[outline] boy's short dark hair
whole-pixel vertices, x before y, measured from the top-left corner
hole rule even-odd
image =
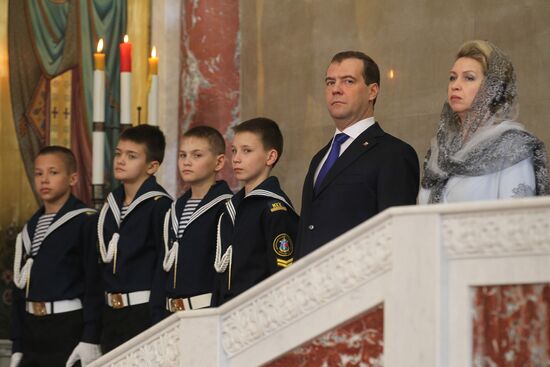
[[[144,144],[146,148],[146,156],[147,162],[158,161],[160,165],[163,161],[166,144],[165,137],[161,130],[157,127],[145,124],[132,127],[124,130],[120,136],[119,140],[124,141],[131,141],[140,144]]]
[[[61,146],[57,146],[47,146],[41,149],[38,153],[36,157],[44,155],[53,154],[57,154],[61,156],[64,162],[66,167],[69,174],[77,172],[77,166],[76,159],[73,152],[69,149],[65,147]]]
[[[196,126],[187,131],[183,134],[183,138],[194,137],[204,139],[207,141],[212,152],[217,155],[224,154],[225,152],[225,141],[223,137],[219,131],[214,128],[209,126],[202,125],[200,126]]]
[[[279,156],[273,165],[274,167],[282,155],[283,151],[283,137],[278,125],[275,121],[264,117],[258,117],[243,122],[233,128],[234,133],[249,132],[259,136],[265,149],[275,149]]]

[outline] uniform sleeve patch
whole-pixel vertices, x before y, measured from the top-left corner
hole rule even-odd
[[[291,259],[287,260],[277,259],[277,266],[285,268],[291,265],[292,265],[293,261],[292,257]]]
[[[270,212],[282,211],[287,211],[287,209],[285,205],[281,202],[275,202],[271,204]]]
[[[275,253],[279,256],[283,257],[287,257],[292,256],[294,250],[292,241],[289,235],[285,233],[280,233],[282,234],[277,235],[273,243],[273,249]]]

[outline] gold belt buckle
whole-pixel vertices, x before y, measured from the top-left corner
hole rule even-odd
[[[47,311],[46,306],[44,302],[31,302],[32,307],[33,311],[33,314],[37,316],[43,316],[47,315]]]
[[[174,299],[170,299],[170,307],[172,312],[180,311],[184,311],[185,310],[185,306],[184,301],[182,298],[178,298]]]
[[[111,302],[111,307],[115,309],[119,309],[124,307],[123,298],[122,299],[122,294],[118,293],[113,293],[109,295]]]

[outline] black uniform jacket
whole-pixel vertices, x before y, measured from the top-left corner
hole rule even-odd
[[[177,260],[168,272],[164,268],[160,268],[164,274],[164,298],[185,298],[213,292],[216,272],[213,265],[215,257],[216,245],[216,232],[218,219],[225,206],[225,202],[231,198],[233,194],[225,181],[217,181],[209,190],[197,207],[183,233],[182,238],[177,238],[178,227],[174,228],[174,223],[171,217],[168,226],[168,248],[174,246],[176,240],[179,247]],[[184,208],[192,193],[188,189],[172,206],[175,210],[175,214],[170,210],[170,218],[173,213],[178,226]],[[167,251],[163,251],[163,259]]]
[[[172,201],[162,186],[157,183],[155,177],[151,175],[142,185],[137,192],[133,202],[137,202],[144,195],[148,195],[151,191],[160,193],[140,202],[133,210],[129,211],[121,222],[119,228],[112,209],[108,210],[103,227],[103,239],[107,247],[115,232],[119,234],[117,256],[109,263],[101,263],[101,272],[105,291],[109,293],[126,293],[147,290],[151,291],[150,301],[161,298],[154,296],[155,291],[160,292],[161,290],[158,266],[158,259],[162,254],[162,229],[164,216]],[[112,192],[119,210],[122,208],[124,199],[124,190],[122,185]],[[156,304],[150,302],[154,312],[165,309],[165,304]]]
[[[271,176],[261,183],[245,197],[244,188],[231,199],[231,208],[226,205],[221,224],[221,249],[224,254],[231,245],[232,249],[231,262],[224,272],[218,275],[217,280],[214,304],[219,305],[238,295],[278,271],[292,264],[294,256],[294,246],[299,218],[291,205],[290,200],[282,190],[276,177]],[[233,224],[231,212],[233,211],[235,218]]]
[[[96,252],[96,231],[97,215],[95,210],[91,209],[70,219],[47,235],[43,241],[34,261],[28,283],[28,296],[25,297],[26,289],[22,290],[14,286],[12,317],[13,352],[20,352],[22,347],[22,335],[23,319],[26,313],[25,308],[25,300],[32,301],[49,302],[79,298],[83,305],[83,315],[84,327],[82,337],[82,341],[95,344],[99,344],[100,332],[100,315],[104,297],[101,289],[99,271]],[[71,195],[59,212],[55,215],[51,227],[58,220],[70,211],[87,208],[85,204]],[[31,218],[28,222],[26,228],[29,237],[32,242],[39,217],[45,212],[43,206]],[[31,256],[24,249],[23,263]]]
[[[375,123],[355,139],[336,161],[320,186],[318,192],[314,192],[314,174],[322,159],[330,147],[331,141],[313,157],[303,187],[301,217],[297,248],[297,259],[304,256],[340,235],[391,206],[415,204],[419,186],[419,166],[416,152],[410,145],[386,133]]]

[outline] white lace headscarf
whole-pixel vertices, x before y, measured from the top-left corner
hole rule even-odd
[[[444,104],[436,137],[433,138],[424,163],[424,175],[421,187],[430,190],[429,203],[440,203],[443,190],[450,177],[457,175],[468,176],[480,176],[500,171],[528,158],[532,159],[535,171],[536,186],[535,191],[536,195],[548,195],[550,190],[547,166],[547,155],[543,142],[525,130],[522,124],[515,121],[518,115],[516,79],[512,63],[509,59],[499,48],[487,41],[469,41],[462,46],[457,57],[462,57],[462,51],[468,49],[477,49],[479,53],[487,56],[486,63],[485,77],[473,101],[470,109],[462,122],[446,101]]]

